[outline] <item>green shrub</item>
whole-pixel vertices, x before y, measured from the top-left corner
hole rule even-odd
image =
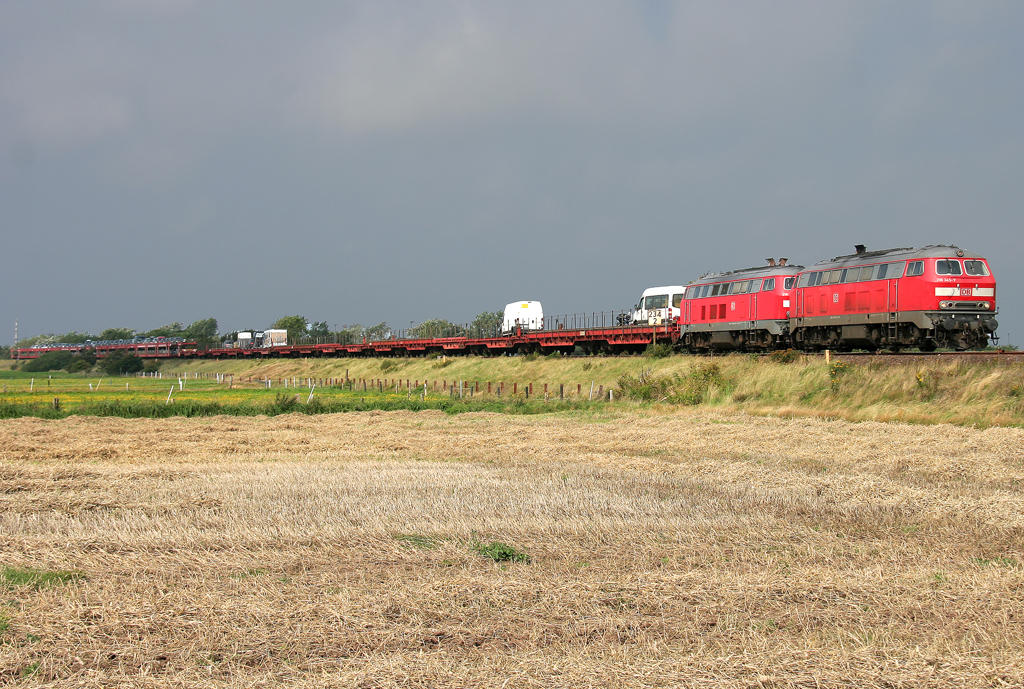
[[[94,366],[95,360],[90,361],[89,359],[82,357],[74,357],[69,363],[65,369],[70,373],[77,373],[91,370]]]
[[[127,353],[120,351],[115,351],[105,356],[100,363],[100,366],[103,371],[111,375],[120,375],[128,373],[135,373],[143,370],[144,364],[143,360],[135,354]]]
[[[779,350],[771,352],[766,358],[768,362],[773,363],[787,364],[797,361],[800,357],[800,353],[792,349],[787,349],[785,350]]]
[[[641,401],[663,401],[677,404],[696,405],[706,401],[713,387],[724,387],[726,382],[717,363],[696,364],[684,377],[678,374],[660,377],[652,375],[651,369],[644,369],[635,378],[628,375],[620,377],[618,385],[621,396]]]
[[[644,352],[644,356],[651,358],[663,358],[671,356],[674,352],[673,347],[667,343],[659,343],[648,345]]]
[[[22,370],[26,372],[43,372],[60,370],[66,368],[75,356],[70,352],[47,352],[39,357],[29,361],[22,366]]]
[[[529,563],[531,559],[529,555],[501,542],[494,541],[488,544],[482,543],[477,543],[474,548],[478,553],[497,562],[503,561],[507,561]]]
[[[397,360],[393,359],[383,359],[380,365],[380,368],[383,373],[387,373],[392,370],[397,368],[401,365]]]

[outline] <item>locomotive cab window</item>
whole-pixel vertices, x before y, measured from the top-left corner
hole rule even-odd
[[[793,289],[796,278],[794,277],[789,277],[784,279],[783,287],[785,290],[789,290]],[[774,279],[772,279],[773,286],[772,289],[774,289]]]
[[[686,293],[686,299],[692,299],[696,298],[700,290],[700,287],[688,287]]]
[[[959,261],[950,259],[941,259],[936,261],[936,274],[941,275],[962,275],[962,270],[961,265]]]
[[[712,298],[714,296],[718,296],[723,285],[719,284],[715,284],[712,289],[711,294]]]
[[[705,285],[701,293],[700,297],[708,297],[712,286],[710,285]]]
[[[979,260],[964,260],[964,267],[967,275],[976,276],[987,276],[990,274],[984,262]]]
[[[906,272],[906,277],[922,276],[924,272],[924,261],[914,261],[909,263]],[[895,274],[893,277],[897,277]]]
[[[762,287],[762,291],[771,291],[775,289],[775,278],[769,278],[764,280]]]

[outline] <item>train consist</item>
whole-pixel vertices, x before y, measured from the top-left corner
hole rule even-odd
[[[624,314],[604,313],[544,320],[540,302],[514,302],[507,307],[501,334],[493,337],[392,338],[358,343],[293,344],[275,340],[273,346],[200,349],[188,342],[103,344],[94,348],[98,358],[122,349],[146,358],[252,358],[256,357],[490,355],[581,351],[594,354],[638,353],[659,341],[693,353],[720,351],[767,351],[790,348],[806,351],[836,350],[981,349],[996,339],[996,283],[986,258],[951,245],[871,251],[858,244],[853,254],[818,262],[808,268],[769,258],[767,266],[706,275],[686,285],[646,289],[635,309]],[[77,351],[89,345],[57,345],[15,349],[17,359],[32,359],[52,350]]]

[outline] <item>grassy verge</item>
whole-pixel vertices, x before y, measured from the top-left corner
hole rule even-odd
[[[68,374],[38,375],[0,371],[0,418],[27,416],[62,418],[72,414],[129,417],[207,416],[220,415],[251,416],[298,412],[310,414],[372,410],[437,409],[450,413],[485,411],[517,414],[555,412],[608,404],[610,390],[614,406],[704,405],[778,416],[819,416],[856,421],[871,420],[987,426],[1024,426],[1024,364],[986,361],[941,360],[894,362],[890,359],[846,361],[788,353],[769,356],[736,355],[710,358],[678,356],[660,358],[464,357],[451,359],[277,360],[258,362],[170,362],[164,365],[164,378],[105,378]],[[328,381],[367,381],[366,389],[322,384]],[[319,382],[311,398],[306,378]],[[523,391],[532,384],[534,394],[528,398]],[[426,394],[421,394],[423,381],[430,381]],[[177,381],[188,365],[183,385]],[[503,395],[497,396],[499,383],[504,383]],[[465,382],[461,399],[458,382]]]

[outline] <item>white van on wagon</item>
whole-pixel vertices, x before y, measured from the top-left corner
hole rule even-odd
[[[644,291],[639,302],[634,309],[632,317],[632,325],[659,325],[668,320],[678,320],[681,314],[680,306],[685,290],[685,286],[664,286],[648,288]]]
[[[534,330],[542,330],[544,326],[544,319],[542,306],[539,301],[517,301],[505,306],[502,325],[502,334],[507,335],[515,333],[517,329],[521,331]]]

